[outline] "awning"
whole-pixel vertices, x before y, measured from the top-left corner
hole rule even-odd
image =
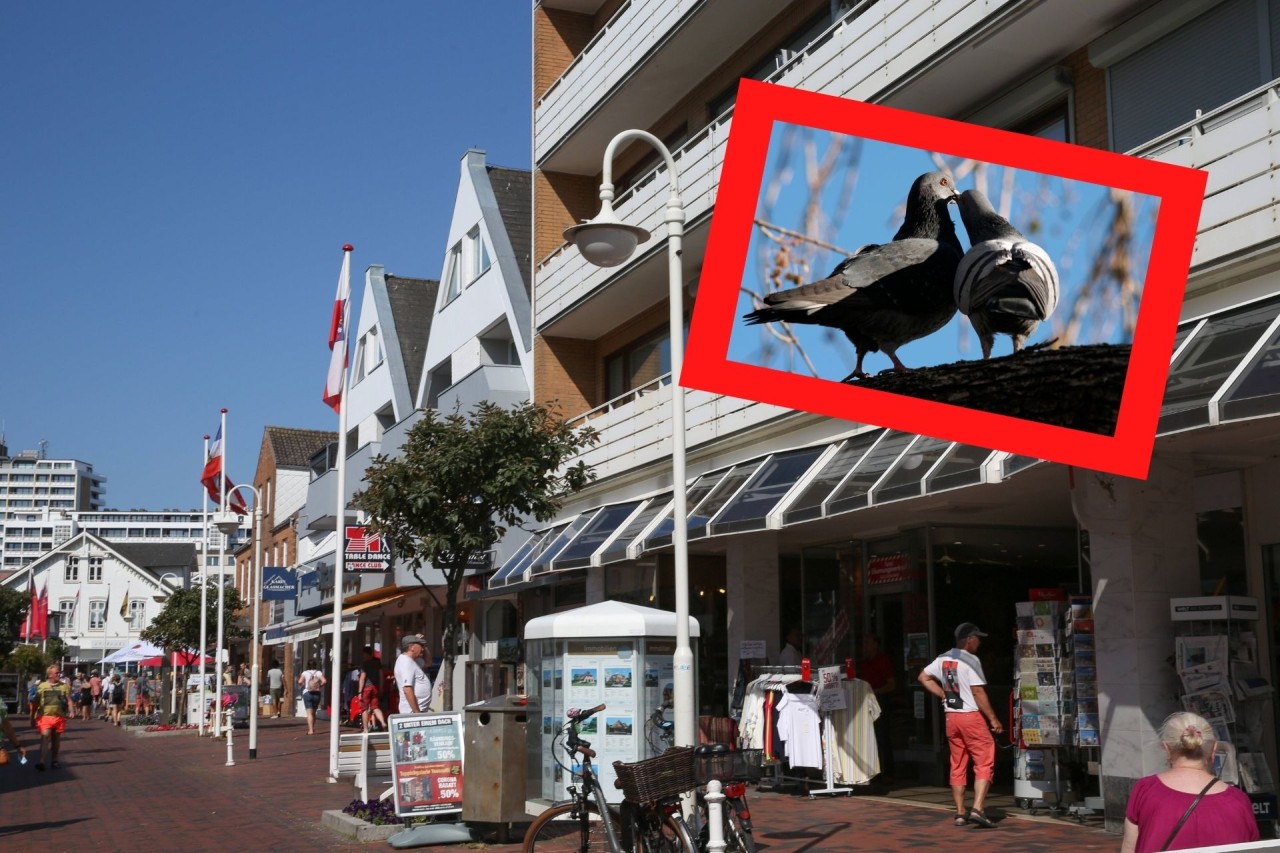
[[[1280,297],[1273,296],[1185,323],[1178,331],[1178,341],[1171,365],[1157,432],[1163,434],[1226,422],[1280,413]]]
[[[551,571],[557,571],[587,567],[593,564],[592,560],[597,551],[600,551],[613,534],[634,515],[643,502],[639,500],[602,507],[580,531],[576,537],[551,561]]]
[[[408,590],[399,590],[397,589],[380,597],[355,605],[344,607],[343,612],[344,617],[360,613],[382,605],[393,603],[404,598],[409,594]]]

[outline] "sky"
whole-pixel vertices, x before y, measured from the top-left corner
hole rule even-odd
[[[476,4],[391,0],[370,4],[309,0],[109,3],[69,0],[57,3],[5,3],[0,9],[0,108],[6,123],[0,138],[0,359],[0,431],[12,455],[47,441],[48,458],[82,460],[106,477],[106,508],[199,509],[204,435],[217,431],[220,408],[228,408],[227,459],[233,481],[251,482],[265,425],[337,430],[337,417],[321,400],[328,360],[327,335],[344,243],[352,243],[353,329],[367,265],[380,264],[392,275],[439,279],[462,157],[468,148],[483,148],[491,165],[530,168],[530,11],[527,3]]]
[[[789,287],[824,279],[843,258],[865,244],[888,242],[901,224],[906,195],[916,177],[938,167],[929,151],[806,129],[777,122],[771,137],[756,217],[794,231],[820,235],[824,241],[845,251],[814,250],[807,258],[808,269],[790,265],[801,281],[785,284]],[[1105,214],[1110,187],[1017,170],[1009,174],[1009,221],[1046,250],[1056,264],[1062,291],[1055,315],[1039,327],[1027,341],[1028,346],[1055,338],[1052,321],[1066,322],[1072,301],[1102,240],[1109,219]],[[958,312],[944,329],[899,348],[898,355],[908,367],[917,368],[981,357],[981,349],[967,320]],[[811,375],[811,368],[791,348],[779,346],[764,326],[748,326],[739,319],[732,329],[729,359]],[[814,325],[792,326],[819,377],[838,381],[853,370],[857,352],[842,333]],[[1144,273],[1159,200],[1136,194],[1133,261],[1139,280]],[[803,212],[810,199],[807,177],[811,162],[821,162],[835,140],[840,143],[840,156],[816,203],[822,214],[821,225],[805,224]],[[765,272],[778,246],[755,228],[745,269],[743,287],[765,294]],[[1084,326],[1084,342],[1120,343],[1125,338],[1118,324],[1113,329],[1095,321]],[[998,210],[1005,183],[1005,168],[987,163],[985,192]],[[947,158],[947,165],[955,167],[958,190],[974,188],[976,172],[962,173],[959,159]],[[863,368],[873,374],[892,367],[884,353],[869,353]],[[970,245],[956,205],[947,207],[964,249]],[[997,334],[992,357],[1011,353],[1011,338]],[[754,309],[745,292],[739,298],[738,317]],[[804,159],[805,134],[816,155],[810,162]]]

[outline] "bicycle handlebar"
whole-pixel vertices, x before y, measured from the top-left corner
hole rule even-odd
[[[606,709],[606,704],[602,703],[592,708],[584,710],[580,710],[575,713],[568,714],[570,720],[575,723],[580,723],[589,718],[597,713]]]

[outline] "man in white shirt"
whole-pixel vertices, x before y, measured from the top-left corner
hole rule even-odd
[[[985,797],[994,778],[995,743],[982,717],[989,721],[991,732],[1000,733],[1004,730],[987,696],[985,675],[976,653],[985,634],[972,622],[960,623],[955,632],[956,647],[940,656],[922,670],[918,680],[926,690],[942,701],[945,713],[947,738],[950,750],[950,783],[957,812],[954,822],[958,827],[970,822],[989,828],[996,826],[984,813]],[[974,765],[974,806],[966,812],[964,802],[970,760]]]
[[[803,634],[799,626],[793,626],[787,633],[785,643],[778,657],[778,664],[785,666],[800,666],[803,658]]]
[[[395,681],[400,695],[398,709],[401,714],[420,713],[428,710],[432,693],[432,684],[423,667],[427,653],[426,639],[418,634],[404,636],[400,642],[402,653],[398,656],[394,668]]]

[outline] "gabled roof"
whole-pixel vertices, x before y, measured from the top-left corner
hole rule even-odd
[[[291,428],[268,425],[264,430],[271,447],[277,469],[286,468],[307,469],[312,456],[327,443],[337,440],[337,432],[331,431]]]
[[[531,232],[531,171],[494,166],[487,166],[488,176],[502,216],[503,224],[515,255],[527,293],[531,293],[530,286],[532,239]]]
[[[423,369],[426,345],[430,332],[440,283],[434,280],[400,277],[387,274],[384,278],[398,345],[401,352],[409,390],[418,389]]]
[[[138,567],[150,570],[194,568],[197,564],[195,543],[121,543],[108,541],[109,546],[118,554]]]

